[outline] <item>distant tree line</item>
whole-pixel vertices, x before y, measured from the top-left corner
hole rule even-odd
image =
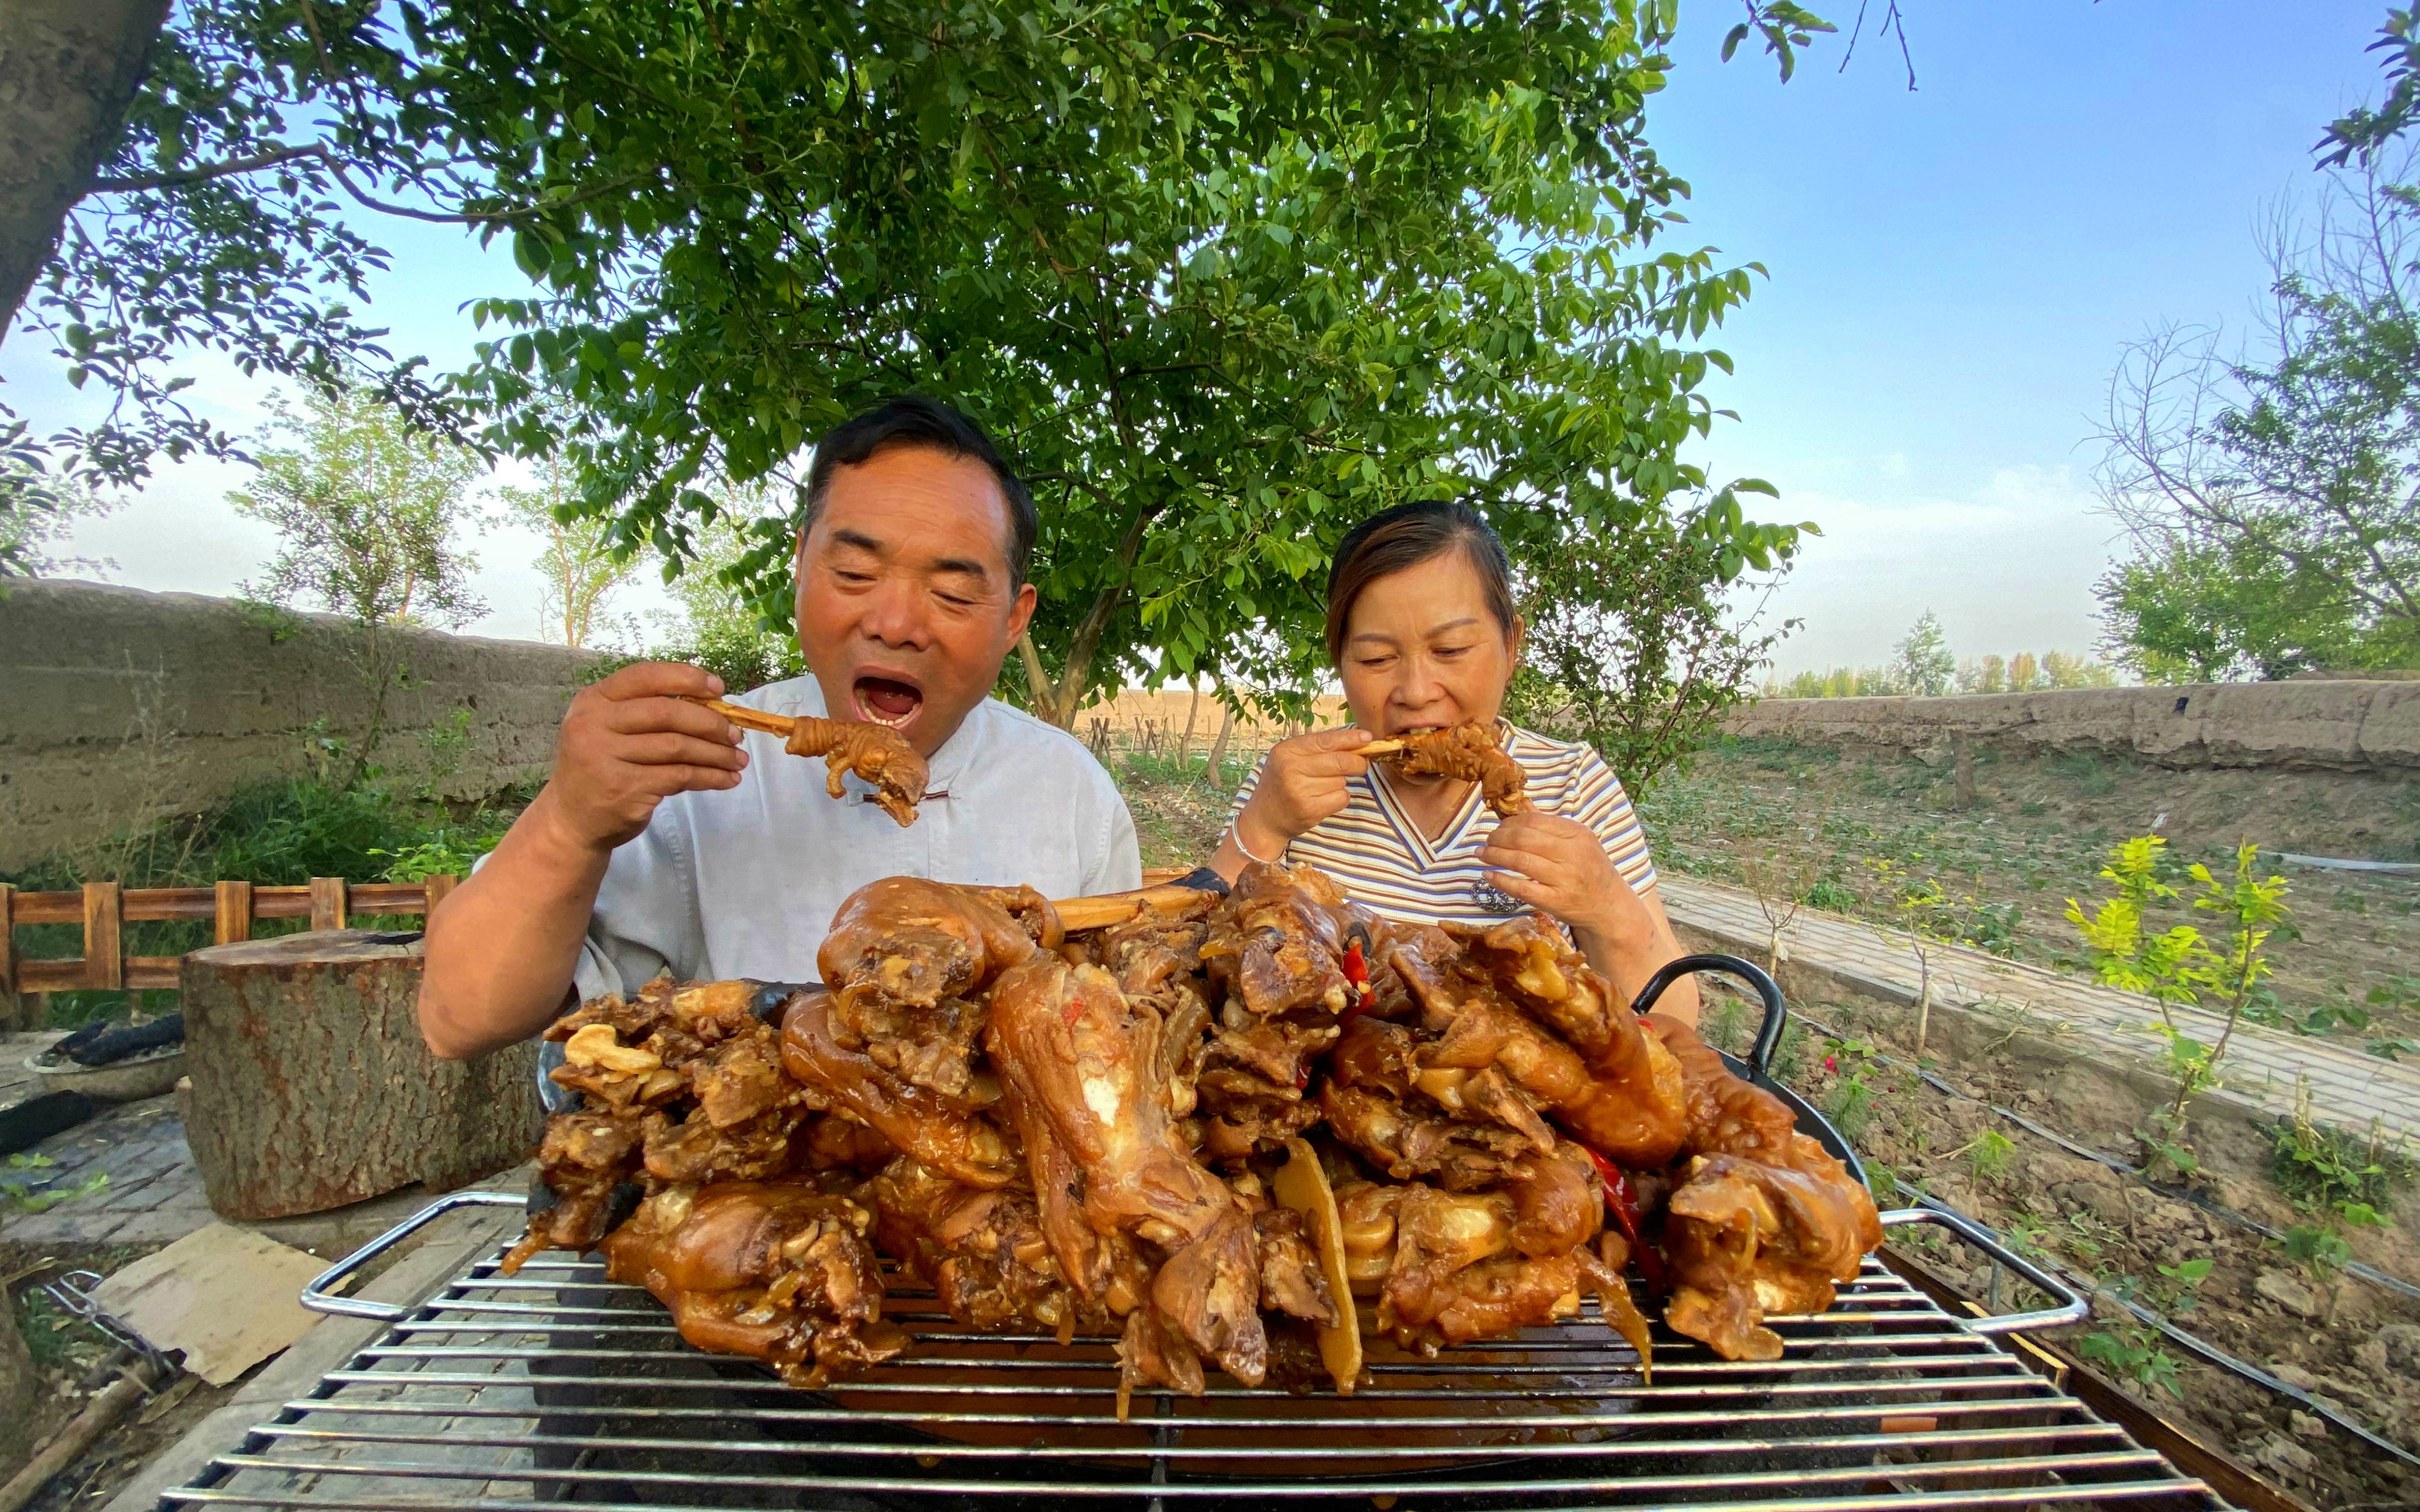
[[[1936,615],[1927,609],[1895,648],[1892,661],[1878,666],[1828,668],[1821,671],[1803,671],[1787,679],[1768,678],[1764,698],[1802,699],[2021,692],[2116,686],[2118,671],[2088,656],[2055,651],[2039,656],[2024,651],[2004,658],[1996,654],[1960,659],[1951,651]]]

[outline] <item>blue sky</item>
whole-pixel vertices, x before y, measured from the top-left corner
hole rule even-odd
[[[1780,670],[1880,660],[1919,611],[1934,609],[1961,655],[2087,648],[2096,636],[2090,588],[2114,548],[2090,491],[2095,416],[2121,345],[2162,319],[2241,325],[2264,280],[2254,227],[2279,195],[2311,192],[2310,144],[2343,107],[2378,93],[2376,63],[2363,52],[2383,16],[2382,0],[2277,6],[2229,0],[2034,0],[1992,5],[1908,0],[1918,89],[1910,94],[1896,47],[1868,36],[1842,74],[1842,39],[1822,39],[1787,86],[1761,56],[1715,61],[1732,7],[1687,0],[1673,85],[1650,105],[1650,138],[1697,191],[1676,237],[1771,270],[1719,340],[1739,365],[1713,393],[1742,419],[1721,424],[1701,456],[1719,475],[1762,475],[1784,490],[1777,516],[1824,526],[1773,606],[1807,624],[1781,650]],[[142,497],[80,532],[71,550],[117,560],[115,581],[222,594],[259,568],[274,543],[223,504],[241,470],[201,464],[167,469]],[[506,256],[483,255],[449,229],[380,221],[373,234],[398,255],[372,307],[399,347],[459,362],[473,338],[461,302],[524,286]],[[501,530],[481,541],[487,635],[535,634],[535,541]],[[92,400],[67,391],[37,344],[19,336],[0,350],[9,400],[39,424],[90,418]],[[199,400],[240,429],[256,424],[262,387],[204,363]],[[1854,3],[1817,6],[1846,25]]]
[[[1780,653],[1781,669],[1879,660],[1919,612],[1933,608],[1961,655],[2086,648],[2097,635],[2089,589],[2113,549],[2111,523],[2092,511],[2093,429],[2120,346],[2163,318],[2240,326],[2265,280],[2254,231],[2268,204],[2313,189],[2309,147],[2344,106],[2378,96],[2376,60],[2363,53],[2384,16],[2381,4],[2044,0],[1990,5],[1909,2],[1907,25],[1919,87],[1911,95],[1897,48],[1866,36],[1844,75],[1839,39],[1824,39],[1785,87],[1767,63],[1712,64],[1731,9],[1686,5],[1673,85],[1650,107],[1650,138],[1695,188],[1689,236],[1772,271],[1720,338],[1739,371],[1714,392],[1741,420],[1720,425],[1703,455],[1719,474],[1763,475],[1784,491],[1779,517],[1824,525],[1774,607],[1807,622]],[[1854,4],[1816,7],[1846,26]]]

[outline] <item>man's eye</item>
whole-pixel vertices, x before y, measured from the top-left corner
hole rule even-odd
[[[961,596],[945,593],[936,594],[945,604],[954,608],[972,608],[973,600]]]
[[[872,574],[843,569],[835,569],[835,576],[842,581],[847,583],[869,583],[875,580]]]

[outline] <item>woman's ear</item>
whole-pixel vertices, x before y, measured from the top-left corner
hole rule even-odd
[[[1509,661],[1516,670],[1521,664],[1526,634],[1526,622],[1516,614],[1512,626],[1507,635]]]

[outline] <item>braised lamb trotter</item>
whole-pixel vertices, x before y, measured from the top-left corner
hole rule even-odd
[[[793,1183],[730,1181],[693,1187],[674,1184],[658,1191],[603,1242],[608,1279],[643,1286],[667,1305],[683,1338],[706,1350],[764,1359],[793,1385],[808,1387],[894,1356],[909,1342],[904,1331],[880,1319],[883,1292],[877,1263],[867,1241],[872,1214],[854,1202]]]

